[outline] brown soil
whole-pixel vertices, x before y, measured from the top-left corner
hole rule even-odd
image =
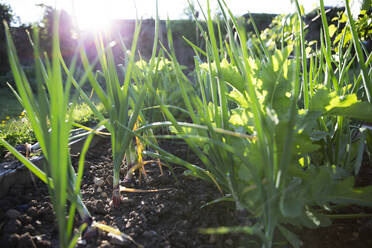
[[[112,183],[112,164],[110,143],[105,143],[88,152],[82,187],[83,199],[96,221],[103,222],[120,230],[130,236],[138,243],[146,247],[255,247],[255,239],[236,234],[214,236],[199,234],[198,229],[203,227],[236,226],[240,222],[232,203],[220,203],[201,208],[202,205],[221,196],[215,187],[201,180],[183,175],[184,169],[178,166],[173,166],[175,177],[164,167],[164,175],[160,175],[159,169],[156,164],[146,165],[147,179],[139,185],[138,174],[130,186],[134,188],[149,189],[171,188],[170,190],[152,193],[121,193],[124,200],[118,210],[110,207]],[[0,247],[58,247],[58,230],[46,186],[38,180],[35,185],[15,185],[4,198],[0,199]],[[337,220],[332,226],[315,230],[302,229],[296,231],[304,243],[304,248],[317,247],[345,248],[350,247],[372,247],[372,217],[361,219]],[[79,247],[137,247],[129,241],[119,242],[101,231],[85,244],[80,244]],[[101,192],[97,192],[98,187],[94,183],[95,176],[105,180]],[[181,146],[172,146],[174,153],[179,154],[186,154],[186,150]],[[372,210],[355,207],[347,210],[354,213],[367,212]],[[363,166],[364,174],[371,175],[371,166]],[[290,247],[283,244],[277,247]]]

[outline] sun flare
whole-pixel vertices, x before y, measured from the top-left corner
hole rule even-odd
[[[96,1],[91,1],[90,3],[86,1],[77,1],[75,6],[73,8],[73,15],[75,19],[77,25],[80,30],[88,30],[92,31],[101,30],[109,27],[111,19],[113,18],[109,16],[110,11],[107,5],[105,5]]]

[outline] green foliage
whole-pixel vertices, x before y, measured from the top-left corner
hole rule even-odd
[[[55,214],[57,218],[59,231],[59,241],[61,247],[72,247],[76,244],[77,238],[72,235],[74,219],[76,208],[85,222],[91,218],[89,213],[81,199],[80,186],[83,171],[84,155],[81,157],[77,175],[72,165],[69,150],[69,138],[72,122],[68,114],[72,110],[69,105],[70,101],[70,95],[71,79],[70,77],[64,85],[62,78],[60,61],[62,59],[59,47],[58,35],[55,31],[53,38],[53,55],[51,61],[47,61],[46,65],[43,64],[39,52],[39,37],[38,30],[34,28],[33,38],[35,43],[34,48],[37,88],[37,95],[31,91],[31,87],[17,57],[16,50],[8,27],[6,26],[7,41],[9,60],[17,88],[14,92],[16,96],[26,111],[28,119],[44,156],[46,161],[42,170],[32,163],[1,137],[0,138],[0,143],[8,149],[15,156],[34,174],[48,185]],[[89,144],[90,138],[81,153],[84,154]],[[80,227],[77,235],[81,234],[82,230],[85,228],[85,224]],[[54,22],[55,28],[59,20],[56,19]],[[70,200],[71,204],[67,207],[67,200]],[[73,62],[71,69],[73,71],[75,67]],[[65,216],[69,216],[68,221]]]
[[[345,12],[340,12],[338,17],[334,17],[331,21],[337,21],[336,25],[334,24],[330,25],[330,37],[334,37],[333,44],[337,52],[340,43],[343,48],[344,48],[349,46],[352,42],[352,35],[349,26],[345,25],[347,21],[347,16]],[[368,14],[367,10],[361,10],[355,23],[356,31],[361,41],[365,41],[372,40],[372,32],[371,28],[372,22],[372,17],[371,13]]]
[[[293,37],[299,32],[299,27],[297,19],[295,14],[290,14],[286,15],[282,14],[275,17],[269,27],[262,31],[260,34],[261,39],[263,40],[266,46],[270,50],[277,48],[282,48],[288,45],[293,45],[293,41],[294,41]],[[254,42],[254,36],[252,36],[252,42]]]
[[[207,26],[205,39],[206,45],[205,53],[207,64],[195,59],[195,70],[197,81],[200,87],[190,92],[183,92],[183,98],[192,123],[188,124],[177,122],[167,109],[162,110],[172,124],[171,131],[179,138],[183,138],[205,166],[208,171],[194,170],[189,174],[203,178],[215,184],[234,200],[238,210],[246,209],[259,224],[239,231],[257,235],[261,238],[264,247],[271,247],[274,241],[274,233],[277,228],[295,248],[301,245],[296,236],[283,226],[288,223],[313,228],[329,225],[331,221],[327,214],[332,206],[354,204],[372,206],[371,198],[372,186],[354,190],[353,171],[349,168],[358,168],[359,158],[364,148],[364,138],[352,141],[350,125],[351,121],[371,121],[372,105],[360,98],[353,91],[353,86],[343,83],[348,78],[346,66],[352,64],[350,54],[337,61],[332,58],[328,32],[322,41],[322,53],[315,53],[308,67],[306,57],[308,53],[304,39],[303,24],[299,25],[297,17],[301,17],[301,9],[298,3],[298,15],[291,18],[293,30],[287,32],[282,26],[280,44],[267,45],[265,37],[256,40],[257,51],[248,55],[244,29],[238,26],[234,18],[230,16],[240,38],[239,45],[232,40],[222,48],[219,42],[221,35],[214,27],[209,12],[206,20]],[[334,73],[332,68],[335,64],[340,69]],[[179,80],[180,87],[188,81]],[[289,58],[293,51],[296,59]],[[172,63],[176,66],[177,62],[173,56]],[[286,40],[284,34],[293,38]],[[182,78],[180,70],[175,72]],[[227,13],[222,9],[223,17]],[[226,30],[233,30],[228,25]]]
[[[21,114],[13,116],[3,116],[0,120],[0,137],[13,146],[26,143],[33,144],[37,141],[31,125],[24,111]],[[92,126],[96,125],[99,121],[87,104],[84,103],[76,105],[73,109],[71,115],[72,121],[83,125],[92,127]],[[4,146],[0,145],[0,162],[3,157],[7,151]],[[102,104],[97,104],[96,108],[105,115]],[[18,107],[16,113],[21,112]],[[11,104],[19,104],[17,101]],[[8,94],[13,94],[12,92],[8,92]],[[8,114],[12,113],[8,111]]]
[[[144,81],[148,80],[152,87],[156,90],[156,94],[164,104],[176,106],[178,107],[171,110],[177,118],[177,120],[182,120],[183,118],[185,106],[182,97],[182,93],[177,83],[177,77],[171,62],[160,54],[156,57],[153,58],[148,62],[140,60],[135,63],[134,74],[133,78],[136,84],[133,88],[133,94],[139,96]],[[148,123],[166,120],[162,116],[157,101],[152,93],[148,92],[146,99],[144,100],[143,109],[144,119]],[[191,84],[187,87],[190,91]],[[186,69],[182,65],[181,69]]]
[[[305,29],[303,21],[303,9],[296,0],[297,14],[276,17],[270,27],[259,34],[257,26],[253,24],[256,34],[247,41],[245,25],[234,18],[223,0],[219,0],[221,21],[213,22],[209,5],[204,20],[186,27],[168,24],[168,48],[158,52],[158,32],[155,33],[152,57],[148,60],[134,61],[139,29],[137,24],[131,51],[122,48],[127,55],[124,65],[116,66],[112,46],[104,43],[106,36],[97,35],[95,40],[98,57],[95,61],[89,61],[85,50],[81,50],[83,69],[80,82],[75,81],[75,66],[67,67],[60,54],[54,33],[52,66],[46,65],[47,74],[43,74],[44,64],[36,61],[38,98],[34,96],[12,49],[13,69],[22,103],[29,114],[30,122],[49,162],[63,161],[62,168],[71,170],[53,173],[54,167],[45,173],[27,164],[42,180],[61,185],[62,202],[55,201],[60,219],[65,212],[62,208],[67,198],[77,205],[79,183],[75,183],[67,150],[67,139],[72,120],[88,121],[92,118],[103,122],[111,135],[114,164],[113,201],[116,206],[120,202],[119,187],[119,169],[126,153],[128,161],[133,151],[133,137],[137,139],[138,156],[142,155],[139,140],[160,152],[147,154],[186,166],[188,174],[207,180],[217,186],[223,197],[213,202],[234,201],[238,211],[248,211],[252,225],[206,229],[205,233],[237,232],[257,236],[262,241],[262,247],[272,247],[278,237],[278,231],[294,247],[299,247],[302,243],[295,234],[286,228],[288,223],[300,227],[315,228],[331,225],[332,210],[340,206],[353,204],[372,207],[372,186],[354,189],[354,177],[359,171],[366,150],[371,155],[372,143],[371,132],[363,124],[372,122],[371,83],[371,55],[362,50],[360,43],[365,35],[369,35],[370,18],[362,15],[355,23],[346,0],[347,15],[340,15],[339,24],[347,24],[341,32],[341,25],[328,24],[322,0],[320,2],[320,14],[323,29],[317,48],[305,41]],[[177,35],[185,34],[187,41],[195,51],[194,83],[190,82],[176,58],[171,30]],[[156,138],[183,139],[204,165],[197,166],[180,159],[159,147]],[[68,107],[70,83],[74,85],[85,102],[80,109]],[[81,88],[87,78],[100,102],[97,106]],[[153,128],[168,127],[172,135],[154,135]],[[71,191],[58,176],[70,177],[75,188]],[[198,46],[199,38],[193,34],[196,25],[203,38],[203,47]],[[343,41],[354,45],[355,57],[350,46],[339,50]],[[58,157],[54,152],[63,149],[65,157]],[[92,73],[98,61],[102,71]],[[62,139],[58,140],[53,130],[60,130]],[[10,150],[3,136],[0,140]],[[61,73],[60,65],[64,67],[65,75]],[[67,227],[61,221],[60,230]],[[159,19],[154,23],[158,31]],[[69,240],[61,236],[65,245]],[[43,91],[41,86],[46,87],[49,93]],[[68,82],[62,84],[64,77]]]
[[[84,102],[76,105],[72,111],[71,116],[72,114],[72,120],[76,123],[82,124],[82,125],[91,127],[96,125],[99,121],[99,120],[89,106],[89,105]],[[104,112],[104,109],[102,103],[97,103],[99,104],[95,104],[96,109],[105,116],[108,114]]]
[[[132,131],[136,125],[146,94],[146,87],[139,88],[137,96],[132,94],[134,85],[131,83],[132,75],[135,66],[134,61],[135,53],[140,30],[140,24],[136,23],[134,38],[132,45],[131,50],[127,51],[125,45],[121,44],[122,48],[127,55],[125,67],[121,68],[124,75],[124,79],[119,78],[119,69],[115,64],[114,53],[113,55],[112,44],[105,46],[103,39],[110,37],[102,33],[96,35],[95,39],[98,57],[96,61],[98,60],[102,69],[95,75],[92,70],[96,62],[92,63],[90,62],[84,49],[80,50],[83,65],[88,79],[98,98],[102,104],[104,110],[107,114],[107,122],[102,114],[93,103],[93,101],[85,94],[80,85],[74,81],[72,82],[85,102],[89,105],[96,117],[101,121],[105,121],[105,126],[111,134],[112,151],[114,163],[113,180],[113,203],[116,208],[120,205],[120,196],[119,185],[120,167],[126,153],[129,153],[131,144],[133,137]],[[97,77],[101,77],[105,85],[103,88]],[[68,75],[73,75],[65,65],[64,66]]]
[[[1,120],[0,129],[0,137],[6,141],[13,146],[15,146],[18,144],[23,144],[27,143],[32,144],[36,141],[35,136],[30,124],[29,120],[26,118],[23,111],[18,118],[11,118],[8,116],[3,120]],[[6,150],[4,146],[0,144],[0,161],[5,154]]]

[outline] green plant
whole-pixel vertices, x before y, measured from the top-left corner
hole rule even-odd
[[[25,144],[27,143],[32,144],[35,140],[35,136],[32,130],[30,123],[25,115],[25,112],[23,112],[16,118],[11,118],[8,116],[3,120],[1,121],[0,128],[0,137],[6,141],[13,146],[20,144]],[[6,150],[4,146],[0,144],[0,159],[5,155]]]
[[[24,144],[34,144],[36,141],[35,135],[32,128],[29,120],[25,114],[27,112],[23,111],[20,115],[14,116],[5,116],[3,120],[1,120],[0,125],[0,136],[11,145],[14,146]],[[86,103],[81,103],[71,107],[71,117],[73,122],[77,125],[94,126],[99,122],[95,116],[92,111]],[[0,158],[2,159],[6,152],[5,146],[0,145]],[[103,108],[102,104],[96,104],[96,108],[101,112]],[[12,111],[9,111],[8,115],[13,115]],[[17,108],[17,115],[19,112],[19,108]],[[16,99],[18,105],[20,104]]]
[[[130,88],[133,87],[131,83],[136,47],[141,25],[137,23],[130,53],[126,51],[124,44],[121,44],[128,57],[124,72],[125,76],[123,83],[119,81],[119,75],[117,67],[116,67],[111,45],[105,47],[103,40],[103,33],[96,36],[96,46],[99,62],[102,70],[98,75],[104,80],[106,88],[106,93],[98,81],[98,78],[92,73],[92,69],[95,64],[89,62],[85,51],[81,49],[81,55],[84,68],[88,74],[88,78],[92,86],[103,106],[105,112],[107,112],[108,120],[104,125],[111,134],[112,151],[114,163],[113,180],[113,206],[117,208],[120,204],[120,190],[119,183],[120,167],[124,158],[125,153],[129,151],[133,136],[132,131],[136,123],[146,96],[146,88],[139,89],[139,94],[138,98],[131,97]],[[103,121],[105,118],[97,109],[92,102],[81,89],[78,84],[74,83],[75,87],[79,90],[83,98],[93,111],[97,118]]]
[[[61,55],[59,48],[58,34],[54,32],[52,57],[51,61],[46,60],[45,67],[42,62],[40,53],[38,40],[39,36],[37,27],[34,30],[34,49],[37,85],[37,95],[32,92],[29,82],[19,62],[9,29],[5,22],[9,58],[11,67],[17,88],[16,96],[26,111],[30,124],[39,143],[43,154],[46,160],[43,170],[40,169],[21,154],[1,137],[0,143],[16,156],[28,169],[44,182],[48,185],[49,191],[55,214],[57,218],[59,231],[59,241],[61,247],[74,247],[78,237],[86,227],[86,223],[90,222],[91,218],[89,213],[81,199],[80,190],[80,186],[83,170],[84,156],[92,136],[88,139],[82,151],[82,155],[80,158],[77,175],[73,168],[71,162],[68,145],[70,132],[72,124],[71,117],[68,113],[73,109],[69,107],[70,97],[71,77],[64,83],[62,79],[61,67],[60,63]],[[78,234],[72,236],[74,219],[76,208],[85,223],[80,226]],[[75,67],[76,57],[71,66],[72,72]],[[72,203],[67,207],[67,199]],[[55,28],[58,21],[59,20],[55,20]],[[69,216],[68,220],[65,216]]]
[[[133,78],[135,84],[133,88],[133,95],[139,95],[140,90],[143,86],[143,83],[146,79],[156,91],[156,95],[160,97],[162,102],[167,105],[178,106],[172,109],[173,114],[180,120],[183,118],[182,114],[185,107],[182,97],[181,90],[176,82],[177,78],[172,66],[172,63],[160,53],[157,57],[153,57],[149,62],[142,60],[136,61]],[[160,111],[159,113],[159,107],[155,98],[154,95],[149,92],[144,102],[143,109],[144,120],[148,123],[152,123],[158,121],[164,121],[164,116],[163,119]],[[186,91],[190,90],[191,84],[185,87],[187,87]],[[180,69],[185,69],[182,65]]]
[[[322,41],[321,52],[316,59],[318,63],[310,60],[310,70],[307,65],[306,52],[300,7],[297,2],[299,29],[292,44],[268,50],[262,40],[257,40],[261,55],[257,56],[248,54],[245,31],[237,23],[223,0],[219,1],[223,16],[227,19],[228,13],[238,34],[240,43],[231,39],[223,44],[219,28],[215,31],[210,14],[209,5],[206,15],[207,29],[203,30],[206,46],[205,52],[192,44],[196,54],[195,71],[199,88],[194,91],[187,92],[184,87],[188,82],[175,58],[171,35],[168,36],[171,50],[169,54],[191,123],[178,122],[160,98],[156,98],[169,122],[160,123],[156,126],[170,126],[175,137],[163,136],[163,138],[183,138],[205,166],[206,170],[188,165],[189,174],[208,180],[217,185],[225,194],[220,200],[234,200],[238,211],[249,212],[248,216],[254,224],[250,226],[223,229],[236,231],[258,236],[265,247],[271,247],[275,243],[274,235],[276,229],[295,247],[300,247],[301,241],[284,226],[290,224],[313,228],[330,224],[331,217],[329,210],[338,205],[357,204],[371,206],[372,202],[368,200],[372,192],[372,187],[353,189],[353,176],[349,174],[340,176],[339,166],[335,161],[324,158],[316,161],[316,155],[321,149],[333,146],[329,141],[335,139],[337,152],[355,158],[354,149],[346,149],[343,132],[350,129],[350,120],[371,121],[372,106],[369,102],[359,100],[355,92],[349,91],[350,85],[344,83],[348,66],[352,62],[348,58],[337,64],[341,69],[336,74],[332,68],[334,62],[331,58],[329,36],[326,32]],[[337,129],[329,140],[324,133],[329,130],[327,124]],[[197,57],[200,53],[206,56],[206,63],[202,63]],[[220,233],[220,229],[206,229],[206,233]],[[228,34],[232,35],[232,27],[227,26]],[[293,51],[296,59],[289,59]],[[325,7],[321,0],[322,13]],[[365,144],[363,139],[359,144]]]

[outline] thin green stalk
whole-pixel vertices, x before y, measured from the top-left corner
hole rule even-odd
[[[303,82],[302,86],[304,90],[304,103],[305,109],[308,109],[309,107],[310,96],[309,89],[309,82],[308,75],[307,62],[306,53],[305,42],[304,27],[302,17],[301,9],[299,5],[298,0],[296,0],[296,5],[299,23],[300,25],[300,31],[301,45],[302,65],[302,76]]]
[[[332,49],[330,37],[329,32],[329,28],[328,24],[324,7],[324,3],[323,0],[320,0],[320,4],[321,16],[323,26],[323,30],[322,34],[324,34],[325,43],[324,50],[324,57],[326,61],[327,69],[326,74],[327,72],[327,79],[332,81],[334,87],[337,91],[340,89],[332,68],[332,58],[331,53]]]
[[[361,47],[359,43],[359,38],[356,29],[354,21],[352,17],[350,8],[349,4],[349,0],[345,0],[345,6],[347,13],[348,23],[350,27],[352,35],[354,47],[355,49],[359,64],[361,68],[361,74],[364,87],[366,95],[368,102],[371,102],[372,88],[372,83],[368,74],[365,61]]]

